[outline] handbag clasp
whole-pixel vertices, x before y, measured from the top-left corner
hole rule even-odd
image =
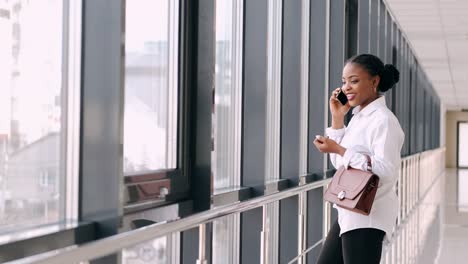
[[[343,200],[345,198],[346,192],[343,190],[339,192],[337,196],[339,198],[337,199]]]

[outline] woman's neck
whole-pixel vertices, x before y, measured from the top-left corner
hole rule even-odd
[[[378,94],[375,96],[371,97],[367,100],[363,102],[360,106],[360,110],[361,112],[363,108],[364,110],[364,108],[375,100],[379,98],[380,96]]]

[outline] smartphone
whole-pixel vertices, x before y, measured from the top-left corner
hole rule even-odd
[[[342,105],[346,105],[347,101],[348,101],[347,97],[341,89],[340,90],[340,91],[337,96],[336,96],[339,101],[340,101]]]

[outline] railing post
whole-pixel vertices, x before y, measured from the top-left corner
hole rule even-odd
[[[206,224],[200,224],[199,227],[199,257],[197,261],[197,264],[208,264],[208,262],[206,258]]]
[[[268,227],[269,227],[267,211],[267,205],[263,205],[262,208],[262,221],[261,242],[261,248],[260,263],[263,264],[267,264],[268,262],[268,242],[269,236],[268,238],[269,232]]]
[[[298,255],[299,255],[303,254],[307,247],[306,240],[307,242],[307,192],[303,192],[299,194],[299,204],[298,225]],[[305,256],[301,256],[297,261],[298,264],[302,264],[306,262],[304,262]]]
[[[398,192],[399,207],[398,214],[398,218],[397,222],[399,226],[401,224],[403,208],[402,187],[402,168],[400,168],[398,176],[398,186],[397,184]]]
[[[325,238],[328,234],[329,229],[330,231],[330,220],[331,216],[330,214],[331,210],[331,206],[329,202],[327,202],[323,201],[324,204],[323,209],[323,220],[322,218],[323,224],[323,233],[322,237],[324,237]],[[325,193],[325,189],[324,188],[323,193]]]

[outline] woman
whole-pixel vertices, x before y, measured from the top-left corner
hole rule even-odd
[[[333,205],[338,211],[338,221],[333,224],[328,234],[317,263],[324,264],[344,263],[349,264],[371,264],[380,262],[383,239],[391,237],[398,211],[398,200],[394,188],[400,166],[400,153],[404,139],[404,134],[396,117],[386,106],[385,99],[382,94],[393,87],[399,80],[399,71],[392,65],[384,65],[378,57],[368,54],[360,54],[348,60],[343,70],[342,87],[334,90],[329,100],[332,117],[332,126],[326,129],[327,137],[317,136],[313,143],[321,152],[330,154],[331,162],[335,168],[342,166],[368,171],[368,156],[371,161],[371,171],[380,177],[379,185],[372,209],[368,216],[356,213]],[[349,101],[343,106],[336,97],[341,89]],[[344,126],[344,117],[353,106],[353,116],[347,127]]]

